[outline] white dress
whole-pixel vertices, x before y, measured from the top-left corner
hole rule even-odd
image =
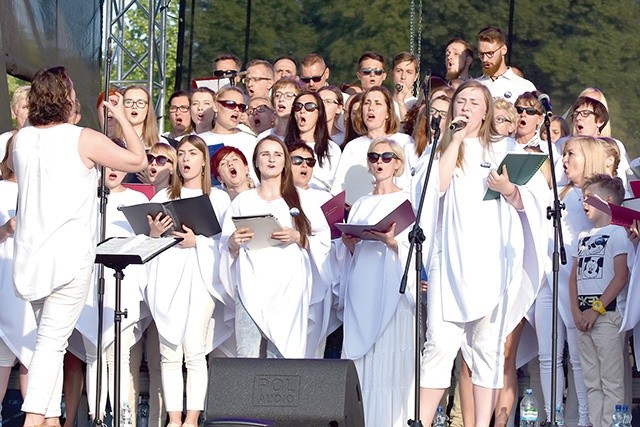
[[[13,285],[12,276],[12,270],[14,246],[14,239],[12,235],[0,244],[0,299],[1,303],[0,316],[0,338],[22,364],[28,368],[36,344],[36,331],[37,327],[33,310],[29,303],[16,296]],[[5,180],[0,180],[0,225],[4,225],[9,219],[15,216],[18,191],[17,183]]]
[[[282,226],[293,228],[293,219],[284,198],[271,201],[263,200],[255,188],[241,193],[232,202],[225,219],[221,241],[223,248],[221,270],[226,287],[228,294],[240,299],[246,310],[260,330],[285,358],[304,358],[307,353],[307,342],[309,309],[313,285],[313,263],[318,272],[323,270],[322,264],[326,261],[330,243],[330,234],[328,225],[316,200],[299,191],[302,208],[310,221],[312,232],[308,239],[308,249],[303,249],[297,244],[281,245],[255,250],[251,250],[244,246],[240,248],[238,257],[234,259],[228,252],[228,239],[236,229],[230,217],[252,215],[273,214]]]
[[[413,413],[414,385],[414,343],[415,275],[410,275],[405,295],[399,293],[400,282],[408,255],[410,226],[395,237],[398,242],[398,253],[378,241],[359,241],[352,256],[347,255],[347,261],[343,266],[343,278],[340,288],[340,305],[343,309],[344,334],[343,353],[342,358],[354,359],[362,389],[366,426],[397,427],[404,426]],[[409,198],[409,193],[399,191],[394,193],[382,195],[367,195],[357,200],[352,207],[348,222],[356,224],[372,224],[380,220]]]
[[[330,190],[332,186],[341,155],[341,151],[339,146],[330,139],[328,142],[328,157],[323,159],[323,163],[321,167],[314,151],[314,155],[317,161],[313,171],[312,179],[309,183],[310,187],[322,190]],[[315,143],[308,143],[307,144],[313,151],[314,149]]]
[[[334,178],[333,185],[331,190],[332,194],[337,194],[346,189],[347,203],[352,204],[359,198],[372,192],[373,188],[373,179],[368,170],[367,152],[370,145],[373,140],[367,136],[361,136],[349,142],[344,148]],[[396,142],[404,149],[405,145],[414,142],[410,135],[400,133],[396,133],[387,137]],[[403,175],[393,180],[401,188],[407,188],[410,180],[409,175],[409,168],[405,167],[405,171]]]
[[[149,281],[144,293],[148,305],[161,337],[173,345],[178,345],[182,343],[186,330],[187,317],[192,289],[197,286],[200,290],[205,289],[214,301],[216,306],[231,302],[226,296],[221,286],[219,278],[219,235],[210,238],[196,234],[196,247],[189,248],[172,247],[148,263]],[[214,309],[214,315],[220,315],[209,327],[208,337],[212,340],[208,345],[210,351],[223,343],[231,336],[233,319],[228,317],[228,312]],[[209,197],[217,218],[221,223],[230,202],[228,194],[212,187]],[[183,188],[181,192],[181,198],[196,197],[202,195],[202,190]],[[169,200],[167,188],[154,195],[153,202],[164,202]]]

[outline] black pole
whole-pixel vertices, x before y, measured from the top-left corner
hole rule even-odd
[[[247,0],[246,18],[245,33],[245,40],[244,59],[244,63],[245,67],[249,60],[250,37],[251,23],[251,0]]]
[[[178,32],[176,52],[176,62],[174,88],[174,92],[180,90],[182,87],[182,79],[184,51],[185,23],[185,18],[186,0],[180,0],[179,4],[178,21]]]
[[[513,29],[514,23],[515,0],[510,0],[509,5],[509,17],[508,30],[508,34],[507,49],[508,47],[507,56],[507,63],[511,65],[512,51]]]
[[[192,0],[191,3],[190,26],[189,37],[189,50],[188,59],[187,82],[187,86],[190,90],[190,83],[192,78],[193,54],[194,39],[194,35],[195,5],[195,0]]]

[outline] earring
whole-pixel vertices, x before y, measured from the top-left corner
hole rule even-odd
[[[203,177],[205,173],[205,168],[203,164],[201,174]]]

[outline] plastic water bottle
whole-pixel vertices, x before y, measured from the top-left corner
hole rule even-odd
[[[628,405],[624,404],[626,405],[622,405],[623,421],[623,426],[626,427],[631,427],[632,425],[632,414],[630,410],[629,409]]]
[[[520,406],[520,427],[538,427],[538,405],[537,401],[533,395],[532,389],[526,389],[525,394],[521,401]]]
[[[446,427],[447,425],[447,417],[441,405],[439,405],[437,409],[437,411],[434,418],[433,427]]]
[[[147,397],[141,396],[139,398],[139,402],[137,416],[137,427],[148,427],[149,408],[148,399]]]
[[[615,405],[615,411],[612,416],[612,427],[622,427],[623,425],[623,420],[624,416],[622,412],[622,405]]]
[[[565,421],[563,408],[562,404],[561,404],[556,407],[556,425],[559,426],[563,426],[565,425]]]
[[[125,402],[121,404],[120,415],[120,426],[123,427],[131,427],[133,426],[132,419],[132,414],[128,402]]]

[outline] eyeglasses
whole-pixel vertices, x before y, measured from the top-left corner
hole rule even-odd
[[[306,111],[311,112],[315,111],[318,107],[317,103],[312,102],[300,103],[302,102],[297,102],[293,104],[293,110],[296,112],[302,111],[303,107]]]
[[[541,115],[543,114],[536,109],[532,107],[527,107],[515,106],[516,110],[518,114],[523,114],[521,113],[526,112],[527,115],[532,116],[537,115]]]
[[[235,70],[217,70],[215,71],[214,72],[214,76],[219,78],[222,77],[232,77],[236,76],[238,72]]]
[[[296,97],[296,93],[290,92],[275,92],[273,95],[274,99],[279,99],[283,97],[287,100],[290,100]]]
[[[130,99],[124,99],[123,104],[124,108],[131,108],[135,105],[137,106],[136,107],[141,109],[146,107],[148,105],[148,101],[147,101],[140,99],[136,100]]]
[[[161,155],[155,156],[151,154],[147,154],[147,158],[148,164],[151,164],[155,161],[158,166],[163,166],[168,162],[173,164],[172,160],[167,157],[163,155]]]
[[[243,103],[236,103],[235,101],[229,100],[218,100],[217,102],[219,103],[226,108],[230,110],[235,110],[237,107],[240,112],[245,112],[247,109],[247,105]]]
[[[371,73],[373,73],[377,76],[381,76],[384,72],[384,70],[380,68],[363,68],[359,70],[361,71],[359,72],[368,77]]]
[[[339,101],[332,99],[330,99],[326,98],[328,99],[323,99],[324,104],[333,104],[338,105],[340,104]]]
[[[388,163],[390,162],[394,159],[395,159],[399,158],[392,152],[377,153],[375,152],[368,152],[367,155],[368,161],[371,163],[376,163],[380,158],[384,163]]]
[[[265,105],[260,105],[260,106],[253,108],[251,108],[247,110],[247,114],[251,116],[252,115],[264,113],[265,111],[269,111],[271,112],[273,111],[269,106]]]
[[[292,165],[300,166],[303,162],[306,162],[307,166],[310,167],[314,167],[316,163],[316,159],[312,157],[292,156],[291,157],[291,161]]]
[[[272,80],[271,78],[267,77],[246,77],[242,80],[245,85],[251,83],[251,82],[256,83],[263,81]]]
[[[496,52],[501,49],[503,45],[500,45],[498,48],[492,51],[482,52],[478,51],[477,53],[479,58],[482,59],[486,56],[488,59],[492,59]]]
[[[508,123],[512,123],[512,121],[505,117],[502,116],[498,116],[494,118],[495,122],[499,124]]]
[[[442,119],[446,119],[448,112],[445,110],[441,110],[431,107],[429,111],[429,112],[431,116],[435,116],[437,115],[441,117]]]
[[[316,76],[308,77],[300,77],[299,79],[306,84],[310,83],[312,81],[316,83],[319,83],[322,79],[326,70],[326,66],[325,68],[320,75]]]
[[[579,116],[585,118],[589,117],[591,115],[595,115],[597,114],[593,111],[589,110],[577,110],[572,113],[572,118],[574,119],[578,117]]]
[[[187,105],[182,105],[178,106],[174,105],[170,105],[172,106],[169,106],[169,112],[171,113],[175,113],[179,110],[181,112],[185,113],[189,111],[190,107]]]

